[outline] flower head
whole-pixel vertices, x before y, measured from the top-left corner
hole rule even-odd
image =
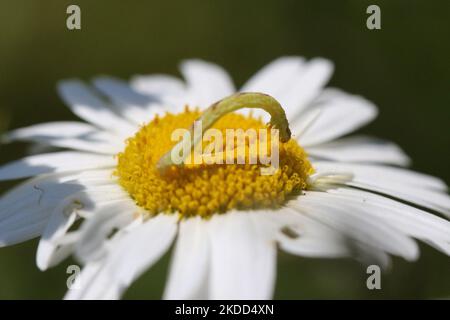
[[[323,59],[305,60],[299,57],[283,57],[272,62],[247,81],[237,94],[230,78],[220,66],[198,60],[183,62],[181,70],[186,82],[170,76],[155,75],[135,77],[130,83],[107,77],[94,79],[92,88],[77,80],[62,81],[59,86],[60,95],[74,113],[87,122],[52,122],[15,130],[5,135],[5,141],[22,140],[69,150],[32,155],[0,167],[0,180],[30,178],[0,198],[0,244],[4,246],[40,237],[37,258],[38,267],[44,270],[59,263],[72,254],[85,266],[82,275],[77,280],[78,290],[68,290],[67,299],[118,299],[133,281],[160,258],[175,243],[164,297],[169,299],[220,298],[271,298],[274,290],[277,248],[295,255],[310,257],[353,257],[360,260],[371,259],[387,267],[390,254],[414,261],[420,254],[416,240],[421,240],[450,256],[450,221],[429,211],[449,216],[450,204],[446,186],[440,179],[403,168],[410,160],[394,143],[364,136],[343,137],[375,119],[377,108],[363,97],[324,87],[332,72],[332,63]],[[216,149],[199,163],[188,162],[198,155],[196,147],[209,149],[204,134],[193,138],[194,122],[202,119],[206,128],[216,130],[215,143],[232,129],[244,132],[280,130],[276,136],[247,135],[239,148],[238,139],[222,140],[223,150]],[[278,167],[269,174],[260,174],[268,163],[248,160],[275,153],[259,147],[279,140]],[[182,150],[190,142],[181,164],[176,164],[171,157],[177,146]],[[186,129],[188,140],[176,144],[171,134],[178,129]],[[75,221],[81,221],[80,227],[74,229]]]

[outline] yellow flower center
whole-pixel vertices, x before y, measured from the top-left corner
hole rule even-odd
[[[150,214],[167,213],[178,213],[183,217],[196,216],[209,217],[215,213],[223,213],[233,209],[279,208],[290,196],[299,195],[306,187],[306,180],[314,171],[305,152],[294,139],[279,144],[279,168],[273,175],[262,175],[260,168],[268,166],[258,162],[254,164],[237,164],[237,160],[230,164],[208,164],[204,163],[180,166],[173,166],[164,174],[157,169],[158,161],[179,141],[172,141],[171,136],[174,131],[181,128],[190,128],[195,120],[202,114],[198,110],[186,109],[183,113],[175,114],[168,113],[162,117],[157,117],[140,129],[134,137],[128,139],[125,150],[118,154],[118,162],[116,174],[122,187],[128,192],[138,205],[146,209]],[[229,113],[220,118],[211,128],[220,130],[225,138],[227,129],[241,129],[270,130],[258,119],[233,113]],[[224,138],[224,151],[227,147],[227,142]],[[235,158],[238,152],[232,154]],[[247,147],[250,142],[246,141]]]

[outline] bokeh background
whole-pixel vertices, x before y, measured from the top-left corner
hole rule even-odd
[[[337,70],[330,84],[366,96],[379,106],[381,113],[377,121],[365,128],[363,132],[392,140],[401,145],[414,160],[413,169],[439,176],[450,184],[449,154],[450,86],[450,2],[446,0],[421,1],[413,0],[368,1],[360,0],[335,1],[313,0],[183,0],[179,1],[61,0],[1,0],[0,5],[0,131],[46,121],[75,119],[57,96],[54,85],[60,78],[79,77],[88,80],[95,75],[108,74],[127,79],[133,74],[160,73],[178,74],[177,65],[182,59],[196,57],[218,62],[231,72],[238,86],[264,64],[281,55],[323,56],[334,61]],[[316,298],[450,298],[450,259],[422,244],[422,256],[417,263],[409,263],[395,258],[392,271],[383,273],[381,291],[369,291],[365,285],[367,276],[365,267],[351,260],[302,259],[285,254],[279,256],[276,299]],[[69,260],[46,272],[39,272],[34,262],[37,240],[0,250],[0,299],[57,299],[62,297],[66,289],[66,267],[74,262]],[[165,281],[169,254],[148,272],[128,290],[126,298],[160,298]],[[66,27],[66,9],[69,4],[80,5],[82,13],[82,31],[69,31]],[[366,9],[369,4],[378,4],[381,8],[382,30],[369,31],[366,27]],[[0,164],[25,155],[27,144],[0,146]],[[14,184],[2,182],[0,186],[1,193]]]

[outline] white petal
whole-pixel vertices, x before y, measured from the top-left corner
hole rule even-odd
[[[168,111],[175,113],[181,112],[184,110],[185,104],[189,102],[187,89],[185,84],[179,79],[175,77],[167,75],[160,75],[156,75],[136,76],[131,79],[130,83],[133,89],[152,98],[157,97]]]
[[[447,194],[437,191],[424,189],[416,187],[411,187],[396,183],[392,183],[381,185],[376,184],[378,183],[370,183],[354,181],[349,181],[348,185],[385,194],[423,207],[443,213],[448,217],[450,217],[450,198]]]
[[[329,79],[333,70],[333,66],[330,61],[323,59],[314,59],[307,62],[301,57],[282,57],[272,62],[263,68],[257,73],[244,85],[240,91],[245,92],[260,92],[268,94],[277,99],[285,110],[288,118],[289,119],[297,114],[302,110],[319,94],[321,89]],[[265,114],[264,120],[268,118]],[[261,114],[256,112],[257,116]]]
[[[182,63],[180,67],[181,71],[187,82],[189,94],[200,107],[208,107],[213,103],[226,97],[234,93],[235,89],[232,81],[227,72],[218,65],[200,60],[187,60]]]
[[[207,280],[209,260],[209,247],[207,226],[208,222],[201,218],[197,217],[181,221],[178,237],[172,258],[169,276],[167,282],[164,294],[164,299],[207,299]]]
[[[22,219],[31,221],[31,218],[37,218],[38,214],[33,212],[43,211],[44,217],[51,213],[54,207],[70,194],[74,194],[86,188],[86,185],[94,186],[95,185],[108,185],[115,181],[111,177],[112,173],[110,169],[107,171],[88,171],[76,174],[59,174],[40,176],[29,180],[10,190],[0,198],[0,221],[3,223],[13,222],[13,219]]]
[[[446,187],[439,179],[403,169],[372,165],[338,163],[314,162],[314,166],[318,172],[325,171],[332,172],[345,171],[353,173],[354,177],[350,180],[342,183],[360,188],[382,193],[434,210],[441,212],[450,216],[450,197],[445,193]]]
[[[268,94],[277,99],[292,86],[297,76],[303,71],[305,63],[304,59],[300,57],[282,57],[273,61],[264,67],[255,74],[244,84],[240,90],[242,92],[260,92]]]
[[[294,221],[287,225],[290,231],[296,233],[297,237],[290,237],[285,233],[280,232],[277,238],[281,249],[289,253],[301,256],[310,257],[316,257],[331,258],[342,257],[350,255],[349,249],[346,245],[344,237],[332,228],[326,225],[308,217],[308,216],[295,213]],[[290,211],[293,209],[287,208],[283,208],[282,211]]]
[[[276,251],[275,240],[272,233],[267,231],[267,225],[263,225],[266,220],[258,219],[257,213],[251,212],[235,212],[213,216],[210,222],[211,260],[210,284],[209,293],[211,299],[269,299],[273,296],[276,268]]]
[[[408,235],[414,237],[430,244],[447,254],[450,255],[450,222],[427,212],[381,196],[360,190],[343,187],[328,190],[327,192],[338,198],[351,203],[365,214],[373,215],[382,219],[387,223],[391,225]]]
[[[95,127],[86,123],[80,122],[60,121],[62,122],[51,122],[38,124],[23,128],[17,129],[7,133],[3,138],[7,142],[18,140],[26,140],[32,138],[38,137],[55,138],[71,138],[89,135],[99,130]]]
[[[127,199],[127,195],[116,185],[98,186],[72,194],[61,201],[61,202],[53,211],[46,227],[42,234],[39,244],[36,258],[38,266],[42,271],[57,264],[69,255],[72,251],[71,244],[69,245],[70,249],[64,245],[60,245],[59,240],[64,237],[69,229],[80,215],[86,215],[95,213],[106,204],[113,202],[117,206],[117,200]]]
[[[383,250],[368,243],[361,242],[354,238],[350,238],[347,234],[321,221],[308,216],[298,209],[293,210],[287,206],[281,210],[272,215],[283,222],[283,228],[279,228],[284,231],[287,227],[290,233],[279,232],[277,238],[281,249],[289,253],[301,256],[311,257],[330,258],[344,257],[346,256],[353,257],[366,265],[375,263],[386,269],[390,266],[391,259]],[[293,237],[296,233],[299,237]]]
[[[391,254],[400,256],[407,260],[413,260],[417,259],[419,252],[418,247],[415,241],[401,233],[396,229],[377,218],[362,214],[350,205],[346,205],[345,202],[337,201],[332,197],[325,198],[321,197],[319,198],[309,194],[287,204],[295,209],[334,228],[343,234],[360,242],[377,248]]]
[[[36,263],[39,269],[43,271],[58,264],[68,257],[73,252],[73,243],[61,245],[57,241],[63,237],[78,218],[75,204],[71,203],[67,200],[63,200],[62,204],[54,209],[42,234],[38,247],[36,257]]]
[[[96,299],[91,297],[86,293],[86,288],[89,288],[93,291],[89,284],[95,281],[99,284],[99,278],[104,278],[100,272],[102,266],[101,262],[95,261],[97,262],[92,262],[84,266],[80,274],[76,277],[74,282],[67,292],[64,298],[66,300],[81,300]],[[101,291],[105,290],[109,284],[106,281],[102,283]]]
[[[99,297],[104,300],[111,299],[116,299],[117,293],[116,294],[117,288],[113,287],[109,285],[110,281],[108,276],[103,272],[103,268],[107,259],[103,259],[98,261],[93,261],[84,266],[80,274],[76,277],[74,285],[69,289],[64,298],[66,300],[80,300],[99,299]],[[110,246],[111,246],[118,242],[125,236],[134,229],[142,225],[143,221],[143,218],[138,218],[129,225],[119,231],[108,241]]]
[[[169,248],[175,236],[177,229],[177,215],[170,215],[161,214],[134,228],[113,237],[111,244],[111,250],[107,257],[101,261],[93,263],[90,271],[91,275],[86,282],[82,276],[83,281],[81,290],[72,292],[65,298],[70,299],[118,299],[133,281],[142,274],[145,270],[153,265]]]
[[[370,102],[362,97],[348,94],[338,90],[326,89],[306,112],[291,122],[291,126],[293,134],[303,147],[308,147],[329,141],[356,130],[374,119],[377,114],[377,108]],[[312,124],[308,113],[316,113],[319,108],[322,111]]]
[[[282,57],[273,61],[261,69],[246,82],[239,91],[244,92],[261,92],[270,95],[276,99],[280,99],[292,86],[296,77],[303,71],[305,64],[305,60],[300,57]],[[237,112],[244,114],[252,113],[256,117],[261,117],[266,123],[270,118],[270,116],[262,110],[256,109],[246,110],[245,109]],[[283,109],[288,106],[282,105]]]
[[[116,154],[125,148],[123,139],[115,135],[98,129],[90,125],[79,122],[56,122],[54,123],[48,123],[40,124],[14,130],[6,134],[3,138],[4,142],[21,141],[28,141],[37,143],[43,146],[49,146],[66,148],[97,153]]]
[[[49,176],[42,176],[28,180],[11,189],[0,198],[0,221],[7,219],[13,215],[22,212],[24,212],[27,207],[34,207],[36,208],[54,205],[61,200],[61,194],[57,191],[65,191],[67,188],[75,192],[81,189],[78,187],[68,185],[64,188],[58,189],[59,185],[63,178],[59,175],[53,175]]]
[[[428,175],[406,169],[386,166],[366,164],[345,163],[341,163],[322,161],[314,161],[314,167],[318,172],[325,171],[337,171],[335,172],[344,171],[351,172],[362,181],[370,181],[382,185],[385,181],[390,182],[395,182],[420,188],[427,188],[445,191],[447,188],[446,184],[438,178]]]
[[[2,227],[2,233],[0,237],[0,247],[8,246],[20,243],[34,238],[39,236],[42,232],[46,225],[46,220],[42,220],[37,222],[31,223],[23,223],[22,227],[4,231]]]
[[[131,79],[130,83],[133,88],[134,89],[139,92],[151,96],[166,97],[164,96],[170,95],[179,96],[185,94],[186,87],[183,82],[179,79],[175,77],[167,75],[138,75],[140,76],[135,76]]]
[[[47,176],[29,180],[22,184],[14,188],[0,198],[0,247],[3,246],[11,245],[31,239],[40,235],[46,226],[50,214],[54,207],[65,197],[80,190],[81,186],[70,184],[60,184],[64,178],[59,176]]]
[[[82,151],[95,153],[111,155],[115,155],[124,150],[125,145],[120,137],[117,141],[111,140],[107,141],[109,142],[95,141],[97,138],[101,138],[104,135],[102,134],[98,136],[94,135],[90,137],[91,141],[87,139],[70,139],[72,138],[64,139],[31,139],[29,140],[46,145],[56,147],[69,149],[78,151]]]
[[[78,152],[59,152],[29,156],[13,162],[4,165],[0,167],[0,180],[7,180],[16,179],[34,176],[42,174],[72,171],[80,171],[90,169],[110,167],[114,166],[116,164],[116,160],[110,155],[109,156]]]
[[[178,217],[175,215],[169,215],[161,214],[149,220],[128,234],[113,248],[108,260],[105,271],[111,275],[114,284],[123,289],[127,287],[148,268],[154,264],[169,248],[176,234]]]
[[[120,133],[125,137],[129,137],[138,129],[133,125],[124,120],[118,115],[113,112],[110,107],[91,91],[88,87],[78,80],[67,80],[65,81],[61,81],[58,85],[58,92],[60,93],[61,97],[70,108],[74,114],[98,127],[103,129]]]
[[[95,185],[101,182],[105,184],[105,180],[85,179],[84,174],[80,176],[60,175],[44,176],[32,179],[11,190],[0,199],[0,246],[4,246],[11,245],[28,240],[42,234],[48,227],[49,219],[52,213],[63,200],[69,196],[77,198],[86,193],[86,183]],[[89,199],[84,202],[89,203],[107,197],[123,197],[127,195],[117,186],[104,187],[100,183],[99,196],[94,196],[90,195]],[[70,214],[64,218],[70,219]]]
[[[379,266],[385,270],[389,270],[392,264],[391,256],[383,250],[378,247],[365,243],[356,241],[351,243],[351,250],[356,259],[366,266],[375,264]]]
[[[150,97],[133,90],[126,82],[110,77],[98,77],[94,79],[93,83],[96,88],[110,99],[113,103],[117,112],[118,113],[126,118],[136,124],[141,125],[151,120],[158,112],[162,112],[163,110],[161,106],[162,101],[155,96]]]
[[[285,110],[289,120],[299,114],[303,110],[319,95],[323,87],[329,80],[333,72],[334,67],[331,61],[324,59],[319,58],[311,60],[307,63],[301,73],[299,73],[293,80],[290,90],[279,96],[279,101]]]
[[[39,243],[36,258],[36,263],[38,267],[41,271],[44,271],[59,264],[71,255],[74,249],[74,243],[69,243],[65,244],[56,246],[52,242],[48,241],[42,241],[42,239]],[[75,213],[72,219],[65,224],[64,225],[65,228],[69,229],[73,223],[75,219]]]
[[[107,254],[106,241],[111,233],[115,229],[121,229],[133,221],[134,217],[141,213],[142,210],[130,199],[125,199],[105,205],[92,215],[81,227],[79,233],[79,238],[76,245],[76,256],[85,264],[93,260],[98,260]]]
[[[347,162],[364,162],[383,163],[406,166],[411,162],[409,158],[395,143],[369,137],[355,136],[354,137],[344,138],[330,142],[306,148],[307,152],[310,156],[332,160]]]

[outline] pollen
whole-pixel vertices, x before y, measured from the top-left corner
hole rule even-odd
[[[195,120],[202,114],[199,110],[186,107],[184,112],[176,114],[167,113],[163,116],[155,118],[144,126],[132,137],[127,140],[125,150],[117,155],[118,162],[116,172],[120,185],[125,189],[139,206],[145,208],[149,215],[164,213],[178,214],[182,217],[200,216],[205,218],[232,210],[275,209],[280,208],[289,198],[298,196],[306,187],[307,178],[314,172],[305,152],[295,140],[291,139],[285,143],[279,143],[279,168],[271,174],[261,175],[261,168],[268,166],[259,162],[251,164],[247,161],[240,165],[236,160],[231,165],[227,162],[208,164],[204,163],[179,166],[173,166],[163,175],[157,168],[157,161],[179,141],[172,141],[172,133],[179,128],[190,128]],[[221,118],[211,127],[219,130],[225,136],[229,129],[243,129],[268,130],[267,126],[259,119],[230,112]],[[246,160],[250,155],[250,151],[246,151]],[[237,151],[231,155],[237,158]],[[252,142],[246,140],[247,146]]]

